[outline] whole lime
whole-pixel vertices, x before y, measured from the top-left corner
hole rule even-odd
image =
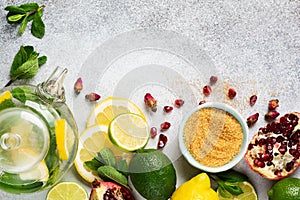
[[[133,157],[130,163],[129,168],[130,178],[132,183],[135,188],[142,196],[148,200],[167,200],[172,194],[175,190],[176,186],[176,174],[175,169],[171,161],[165,154],[158,150],[154,149],[146,149],[142,150],[139,150]]]
[[[289,177],[284,179],[283,179],[275,183],[268,192],[269,200],[300,200],[300,179],[298,178],[293,178]]]

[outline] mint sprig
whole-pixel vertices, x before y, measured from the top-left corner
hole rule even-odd
[[[32,21],[31,30],[32,35],[36,37],[42,39],[45,33],[45,26],[43,20],[42,21],[43,10],[45,6],[44,5],[40,6],[36,3],[26,3],[28,4],[23,4],[19,6],[12,5],[5,8],[6,11],[8,11],[7,17],[7,22],[10,24],[20,24],[19,31],[18,29],[18,34],[21,35],[23,34],[27,26],[28,22]]]
[[[21,79],[28,79],[34,77],[38,71],[39,67],[44,64],[47,60],[47,56],[43,56],[39,57],[39,53],[36,52],[32,46],[21,46],[19,50],[15,56],[10,70],[10,81],[4,86],[8,86],[16,80]]]
[[[243,193],[243,191],[238,184],[240,182],[248,181],[248,177],[245,175],[231,169],[223,172],[222,172],[208,175],[216,182],[218,186],[218,190],[221,196],[225,198],[229,198],[232,194],[233,195],[237,196]]]

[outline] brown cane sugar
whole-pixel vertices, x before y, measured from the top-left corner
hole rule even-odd
[[[188,119],[185,125],[184,130],[184,142],[187,148],[193,157],[201,164],[210,167],[218,167],[226,164],[230,162],[239,152],[242,144],[243,136],[242,127],[238,121],[229,113],[220,109],[214,108],[202,108],[191,115]]]

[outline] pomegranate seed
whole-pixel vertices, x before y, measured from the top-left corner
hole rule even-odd
[[[175,107],[180,108],[182,105],[183,107],[184,101],[185,100],[180,99],[176,99],[174,102]]]
[[[256,103],[257,99],[257,96],[256,95],[252,95],[250,98],[250,106],[252,106]]]
[[[98,94],[96,93],[91,93],[86,95],[85,94],[85,98],[90,101],[93,102],[98,100],[102,97]]]
[[[210,84],[213,85],[217,82],[218,78],[217,76],[211,76],[210,79]]]
[[[210,94],[212,90],[210,86],[208,85],[207,85],[203,87],[203,94],[206,96],[210,95]]]
[[[150,132],[151,138],[155,138],[157,134],[157,128],[155,127],[151,127]]]
[[[287,150],[287,147],[285,145],[281,145],[278,149],[279,152],[284,155]]]
[[[201,105],[207,102],[205,100],[201,100],[203,101],[200,101],[198,105]]]
[[[159,126],[161,127],[161,131],[165,131],[169,129],[171,125],[169,122],[164,122]]]
[[[249,127],[256,123],[258,119],[259,115],[259,113],[256,113],[252,115],[247,118],[247,123],[248,127]]]
[[[282,172],[281,174],[282,170],[276,170],[275,169],[274,174],[279,177],[282,176]]]
[[[277,99],[274,99],[270,100],[268,104],[268,108],[269,110],[273,110],[277,108],[279,105],[279,100]]]
[[[173,107],[171,106],[164,106],[164,112],[167,113],[171,112],[173,109]]]
[[[291,161],[287,163],[286,166],[286,171],[289,171],[287,172],[291,171],[295,163],[294,161]]]
[[[254,161],[254,165],[258,167],[262,167],[261,168],[265,167],[265,163],[257,158],[255,158]]]
[[[259,140],[258,143],[259,146],[264,146],[262,145],[266,144],[266,140],[263,138]]]
[[[83,88],[83,86],[82,79],[80,78],[78,78],[74,85],[74,89],[76,94],[79,94]]]
[[[164,148],[168,140],[167,136],[163,135],[165,134],[161,134],[160,133],[159,138],[157,146],[157,150],[158,149],[160,150]]]
[[[147,107],[148,107],[154,112],[158,111],[157,110],[157,102],[155,98],[149,93],[146,93],[144,97],[144,101]]]
[[[233,88],[229,88],[228,93],[228,97],[231,99],[233,99],[236,95],[237,94],[235,90]]]
[[[272,110],[270,111],[266,114],[265,115],[265,119],[268,120],[272,120],[277,118],[277,117],[281,114],[276,111],[276,110]]]

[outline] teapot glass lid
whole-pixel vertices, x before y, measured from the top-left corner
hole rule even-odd
[[[0,111],[0,170],[11,173],[20,173],[31,169],[43,159],[44,159],[49,147],[49,134],[48,129],[45,123],[41,117],[37,114],[30,110],[25,108],[14,107]]]

